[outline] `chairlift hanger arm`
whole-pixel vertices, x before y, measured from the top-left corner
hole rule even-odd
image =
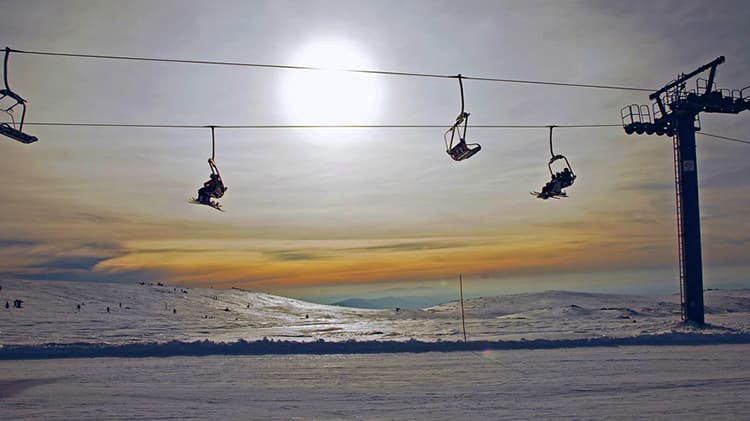
[[[211,169],[212,173],[216,174],[220,179],[221,177],[218,168],[215,163],[215,130],[216,126],[212,125],[210,126],[206,126],[211,129],[212,145],[212,152],[211,156],[208,160],[209,165]]]
[[[463,133],[459,135],[459,140],[464,140],[466,137],[466,133],[468,125],[468,118],[469,114],[465,112],[465,100],[462,79],[462,75],[458,74],[457,76],[459,83],[461,102],[461,110],[452,126],[444,133],[444,138],[446,145],[446,150],[450,150],[454,146],[454,142],[456,131],[463,122]],[[448,133],[451,133],[450,142],[447,138]]]
[[[222,180],[221,175],[218,168],[212,159],[211,161],[210,159],[209,163],[212,173],[216,175],[219,180]]]
[[[211,130],[212,144],[212,151],[211,160],[209,161],[213,162],[215,159],[215,130],[216,126],[212,125],[210,126],[208,126]]]
[[[461,99],[461,110],[460,114],[462,117],[465,113],[464,100],[464,92],[462,80],[462,75],[459,73],[457,76],[459,83]]]
[[[463,122],[463,131],[460,139],[465,141],[466,137],[466,134],[468,126],[468,119],[470,114],[465,112],[465,98],[464,94],[463,81],[462,83],[463,78],[460,72],[457,76],[459,82],[461,101],[461,111],[458,118],[457,117],[456,126]]]
[[[15,104],[4,110],[9,111],[17,105],[21,104],[25,106],[26,100],[19,95],[12,91],[9,85],[8,76],[8,66],[11,49],[6,46],[5,52],[3,68],[4,84],[5,88],[2,92],[2,97],[8,96],[15,100],[17,104]]]
[[[549,142],[551,158],[551,161],[555,159],[556,155],[554,154],[553,147],[553,128],[557,126],[550,125],[552,126],[549,126]]]
[[[11,91],[8,81],[8,63],[11,50],[8,46],[5,49],[4,66],[3,70],[4,78],[5,89],[8,91]]]

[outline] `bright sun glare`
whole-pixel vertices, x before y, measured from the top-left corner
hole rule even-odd
[[[291,124],[345,124],[373,122],[379,111],[379,90],[377,77],[370,75],[337,71],[337,69],[373,69],[372,64],[360,47],[353,43],[340,40],[321,40],[305,45],[292,56],[290,63],[294,65],[317,67],[331,70],[318,71],[310,70],[291,70],[287,72],[281,85],[281,97],[284,110]]]

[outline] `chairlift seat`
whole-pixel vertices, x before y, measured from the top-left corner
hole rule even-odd
[[[22,143],[28,144],[36,142],[38,139],[37,137],[29,135],[13,128],[7,123],[2,123],[0,126],[0,134],[1,134]]]
[[[470,147],[462,138],[459,142],[446,152],[456,161],[461,161],[469,158],[474,155],[481,150],[481,145],[477,144],[470,144],[474,147]]]

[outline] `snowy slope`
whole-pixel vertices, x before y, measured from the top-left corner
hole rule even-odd
[[[594,348],[436,353],[431,354],[206,356],[202,357],[57,359],[0,362],[0,405],[4,419],[117,420],[249,420],[637,420],[746,420],[749,408],[750,374],[745,368],[750,345],[707,346]]]
[[[31,345],[51,343],[131,344],[157,342],[206,340],[216,342],[252,341],[264,338],[308,342],[320,340],[331,341],[417,340],[426,342],[462,340],[459,303],[455,301],[423,310],[367,310],[315,304],[293,299],[237,289],[226,290],[149,285],[5,280],[1,282],[0,304],[17,299],[25,300],[23,309],[0,309],[0,345]],[[651,297],[578,293],[558,291],[470,299],[465,301],[467,335],[470,340],[513,341],[542,339],[570,340],[607,337],[612,338],[627,338],[676,332],[750,335],[750,290],[706,291],[708,328],[699,329],[680,323],[679,296]],[[80,312],[76,310],[76,304],[82,304]]]

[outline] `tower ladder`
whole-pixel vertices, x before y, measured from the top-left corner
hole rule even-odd
[[[684,289],[684,256],[683,251],[684,245],[682,216],[680,172],[680,163],[679,140],[677,136],[673,136],[675,186],[676,207],[677,227],[679,280],[680,288],[680,311],[682,320],[686,320],[685,292]]]

